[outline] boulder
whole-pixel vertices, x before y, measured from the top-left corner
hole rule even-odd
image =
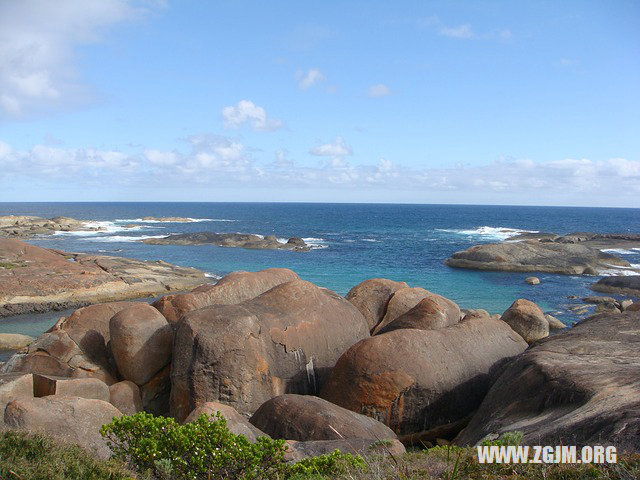
[[[258,437],[268,437],[268,435],[250,423],[245,417],[241,415],[231,406],[215,402],[207,402],[200,405],[190,413],[183,423],[187,423],[195,421],[200,415],[205,414],[209,416],[214,415],[218,412],[225,418],[229,431],[234,434],[239,435],[244,435],[250,442],[256,442]]]
[[[640,447],[640,334],[640,313],[625,312],[620,314],[601,314],[589,317],[566,331],[543,340],[510,363],[495,382],[467,427],[457,436],[456,443],[463,445],[474,444],[490,433],[495,434],[518,430],[524,433],[523,443],[531,445],[617,445],[622,450],[639,451]]]
[[[11,401],[7,406],[4,412],[4,424],[9,428],[28,431],[34,433],[43,433],[65,442],[76,444],[100,458],[107,459],[112,453],[99,432],[101,426],[111,422],[113,418],[121,415],[120,411],[110,403],[99,400],[76,397],[62,397],[54,395],[40,398],[21,398]]]
[[[599,292],[610,293],[640,297],[640,275],[622,275],[618,276],[609,276],[601,278],[598,282],[591,286],[592,289]]]
[[[549,335],[549,323],[541,309],[534,303],[525,299],[518,299],[502,314],[501,319],[507,323],[508,325],[530,344]]]
[[[626,299],[619,302],[619,307],[621,311],[626,311],[633,303],[634,302],[630,299]]]
[[[109,385],[115,382],[115,374],[109,366],[95,361],[91,358],[72,340],[67,332],[63,330],[56,330],[41,335],[24,350],[13,355],[0,369],[0,373],[36,373],[44,375],[52,375],[61,377],[80,378],[92,377],[100,379]]]
[[[285,456],[286,461],[292,463],[297,462],[306,458],[310,458],[332,453],[336,450],[354,455],[368,456],[373,455],[391,455],[397,458],[407,452],[405,448],[398,440],[382,441],[367,439],[361,439],[352,438],[348,439],[341,439],[314,441],[301,441],[289,440],[285,442],[287,449]]]
[[[11,401],[20,398],[33,398],[33,378],[32,374],[18,374],[0,374],[0,429],[4,424],[3,413],[7,404]]]
[[[109,402],[117,408],[121,412],[126,415],[132,415],[143,410],[142,401],[139,387],[134,383],[128,380],[125,380],[114,384],[109,387]]]
[[[351,303],[335,293],[301,280],[296,280],[279,285],[255,298],[236,305],[217,305],[200,309],[185,315],[177,327],[171,373],[171,415],[182,421],[198,404],[210,401],[217,401],[232,405],[240,414],[251,414],[264,402],[275,396],[286,393],[315,393],[323,384],[329,371],[343,352],[359,340],[369,336],[369,328],[365,319]]]
[[[352,288],[346,296],[346,299],[352,303],[362,314],[367,321],[371,332],[381,322],[385,315],[389,301],[396,291],[402,288],[409,288],[405,282],[398,282],[391,280],[380,278],[372,278],[364,281]]]
[[[422,299],[418,304],[405,313],[387,323],[383,321],[375,330],[376,335],[399,329],[410,329],[433,330],[442,328],[456,324],[460,320],[461,312],[458,306],[454,302],[439,295],[432,294],[427,297]]]
[[[33,337],[25,335],[20,334],[4,333],[0,333],[0,350],[17,350],[25,347],[29,345],[34,339]]]
[[[374,331],[374,334],[380,329],[382,328],[398,317],[407,312],[417,305],[422,300],[434,294],[420,287],[408,288],[402,288],[397,290],[389,301],[385,315],[383,319],[378,325]]]
[[[609,269],[613,266],[630,268],[629,262],[611,254],[603,252],[593,246],[558,242],[541,242],[537,240],[526,240],[520,241],[477,245],[455,253],[445,262],[448,266],[458,268],[520,272],[543,272],[573,275],[580,274],[596,274],[600,271]]]
[[[563,323],[563,322],[551,315],[547,314],[544,315],[544,316],[548,323],[550,329],[564,329],[568,327],[568,326]]]
[[[626,307],[625,311],[628,312],[636,312],[640,311],[640,301],[637,301]]]
[[[486,318],[491,319],[492,317],[486,310],[482,309],[466,309],[461,311],[461,315],[464,314],[464,315],[460,321],[463,322],[476,318],[479,319]],[[499,314],[497,320],[501,319]]]
[[[599,303],[597,304],[595,309],[595,313],[602,313],[607,312],[615,314],[616,313],[620,313],[621,311],[616,304],[617,303],[611,302],[608,302],[604,303]]]
[[[525,283],[529,284],[530,285],[536,285],[540,284],[540,280],[538,277],[532,276],[530,277],[525,278]]]
[[[478,407],[489,387],[491,375],[505,359],[519,354],[527,348],[527,343],[504,322],[482,317],[470,319],[462,323],[441,329],[428,331],[411,329],[401,329],[361,340],[342,355],[330,375],[321,393],[321,397],[350,410],[370,416],[386,424],[399,435],[419,432],[455,422],[467,416]]]
[[[307,395],[285,394],[271,399],[261,405],[249,420],[254,426],[267,433],[273,438],[302,441],[319,440],[331,440],[357,438],[376,440],[386,440],[397,439],[396,435],[390,428],[378,421],[338,406],[318,397]]]
[[[96,399],[109,402],[110,398],[109,391],[109,387],[102,381],[96,378],[68,378],[49,375],[33,374],[33,396],[38,397],[42,397],[51,395],[80,397],[91,399]]]
[[[111,349],[119,372],[125,379],[130,380],[140,386],[147,382],[164,367],[170,363],[171,359],[173,336],[173,329],[162,314],[156,309],[146,303],[138,303],[122,310],[112,317],[109,324],[111,340]]]
[[[191,293],[164,296],[152,304],[160,311],[170,323],[176,324],[184,314],[197,309],[213,305],[219,305],[236,304],[255,297],[280,284],[299,279],[298,275],[291,270],[279,268],[273,268],[255,272],[232,272],[221,279],[214,285],[204,285],[195,289]]]

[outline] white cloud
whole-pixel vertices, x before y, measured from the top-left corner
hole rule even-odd
[[[455,27],[450,27],[442,26],[439,30],[440,35],[454,38],[465,39],[469,39],[474,37],[475,35],[471,28],[469,24],[465,24]]]
[[[237,128],[249,123],[254,131],[272,131],[282,127],[282,122],[276,119],[268,118],[265,109],[248,100],[241,100],[234,106],[226,106],[222,111],[224,126],[228,128]]]
[[[333,143],[322,144],[312,148],[309,151],[310,154],[317,156],[324,156],[337,158],[341,158],[345,156],[353,154],[352,148],[345,143],[344,139],[339,135]]]
[[[326,78],[322,72],[318,69],[315,68],[307,70],[306,72],[298,72],[296,76],[298,81],[299,88],[304,90],[309,88],[325,80]]]
[[[387,85],[383,84],[376,84],[371,86],[370,86],[368,90],[368,95],[375,98],[377,97],[381,97],[386,96],[391,94],[391,90],[390,89]]]
[[[110,26],[139,17],[146,10],[132,6],[132,2],[124,0],[105,0],[97,1],[75,0],[22,0],[0,2],[0,93],[0,115],[20,116],[58,106],[78,103],[87,97],[86,88],[79,83],[74,54],[77,46],[99,41],[102,32]]]

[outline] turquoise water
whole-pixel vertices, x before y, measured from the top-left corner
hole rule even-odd
[[[454,252],[479,243],[509,240],[509,235],[519,230],[564,233],[579,231],[612,232],[640,232],[640,209],[440,205],[336,204],[160,203],[1,203],[0,215],[20,214],[50,217],[61,215],[100,222],[108,231],[89,234],[63,234],[33,238],[30,242],[46,247],[154,260],[159,259],[180,265],[197,267],[209,273],[214,278],[235,270],[258,270],[270,267],[287,267],[297,272],[302,278],[344,294],[353,286],[367,278],[382,277],[405,281],[412,286],[420,286],[452,299],[464,308],[483,308],[493,313],[502,313],[516,298],[528,298],[567,323],[578,319],[567,307],[581,302],[568,299],[570,295],[585,296],[593,293],[588,287],[598,278],[547,274],[534,274],[542,280],[540,285],[528,286],[523,279],[532,274],[469,271],[449,268],[442,262]],[[314,245],[314,249],[308,253],[199,246],[171,246],[147,245],[137,241],[146,237],[197,231],[256,233],[281,237],[301,236]],[[39,333],[55,322],[62,312],[44,315],[26,315],[0,320],[0,332]],[[177,216],[199,219],[192,223],[152,223],[139,221],[144,216],[166,217]],[[640,264],[640,250],[625,250],[619,255],[635,264]],[[138,227],[132,231],[121,227],[134,222]]]

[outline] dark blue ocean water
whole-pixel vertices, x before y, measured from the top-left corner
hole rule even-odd
[[[528,286],[523,279],[532,274],[469,271],[449,268],[442,262],[454,252],[478,243],[508,240],[511,233],[501,229],[566,233],[581,231],[608,232],[640,232],[640,209],[499,206],[348,204],[189,203],[1,203],[0,215],[19,214],[49,217],[61,215],[100,222],[108,231],[94,234],[62,234],[31,239],[34,244],[71,251],[93,252],[144,259],[160,259],[180,265],[197,267],[217,277],[235,270],[253,271],[271,267],[287,267],[297,272],[302,278],[344,294],[353,286],[367,278],[382,277],[405,281],[412,286],[420,286],[452,299],[465,308],[483,308],[492,313],[502,313],[516,298],[528,298],[567,323],[578,320],[568,307],[580,302],[566,297],[594,294],[588,287],[598,278],[547,274],[534,274],[542,280],[540,285]],[[257,233],[282,237],[301,236],[318,247],[307,253],[200,246],[163,246],[147,245],[137,241],[145,237],[198,231]],[[40,333],[59,313],[47,316],[23,316],[0,320],[0,332]],[[166,217],[171,216],[189,217],[201,220],[193,223],[145,223],[138,220],[146,216]],[[640,264],[640,249],[619,252],[622,257],[635,264]],[[133,223],[139,226],[129,231],[121,227]]]

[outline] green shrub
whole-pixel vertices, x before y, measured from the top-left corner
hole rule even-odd
[[[217,478],[251,480],[284,478],[287,466],[284,461],[285,446],[283,440],[274,440],[267,437],[259,437],[256,443],[249,442],[246,437],[229,432],[226,426],[226,420],[218,413],[210,418],[203,414],[195,422],[179,425],[173,418],[157,417],[147,413],[141,412],[131,416],[123,416],[102,427],[101,433],[108,441],[116,457],[128,462],[141,472],[151,472],[159,478],[186,479],[204,479]]]
[[[486,440],[482,441],[481,446],[517,446],[521,443],[523,436],[523,432],[519,431],[513,431],[511,432],[506,432],[501,435],[497,439],[493,440]]]
[[[289,466],[287,470],[287,475],[296,478],[300,478],[319,477],[344,473],[349,470],[356,469],[366,469],[366,464],[363,458],[359,455],[343,454],[339,450],[335,450],[334,452],[310,458],[306,458]]]

